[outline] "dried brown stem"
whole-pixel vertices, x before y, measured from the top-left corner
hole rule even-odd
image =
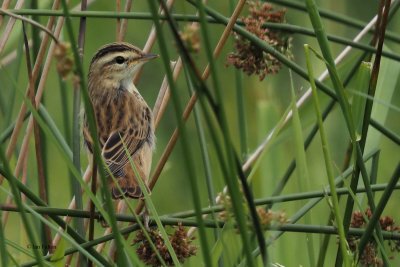
[[[170,96],[168,81],[166,76],[165,75],[161,86],[159,92],[156,102],[153,108],[153,112],[155,120],[154,124],[155,126],[156,131],[163,115],[169,100]],[[180,57],[179,57],[177,61],[178,62],[172,62],[171,64],[171,68],[173,68],[173,77],[174,81],[176,81],[179,75],[182,68],[182,61]]]
[[[27,108],[25,103],[22,103],[21,108],[18,115],[16,125],[11,136],[9,145],[7,149],[6,155],[8,160],[10,159],[11,155],[16,143],[22,124],[25,113]],[[45,35],[43,38],[33,70],[32,75],[32,79],[35,84],[40,71],[40,70],[49,39],[49,35]],[[47,29],[52,29],[54,23],[55,17],[50,17],[48,22]],[[55,1],[53,6],[53,10],[58,9],[60,1]],[[4,177],[0,177],[0,185],[2,182]],[[28,86],[26,91],[26,95],[28,94],[29,86]],[[38,100],[36,97],[36,101],[39,102],[41,98]],[[63,22],[63,18],[60,18],[59,21],[62,20]],[[40,93],[38,89],[37,95]],[[54,35],[58,36],[57,34]]]
[[[26,185],[27,169],[28,169],[27,164],[28,166],[28,152],[25,156],[23,166],[23,171],[21,180],[24,185]],[[25,194],[21,194],[21,201],[25,203],[26,203],[26,196]],[[8,205],[6,204],[1,204],[4,205]],[[7,204],[10,205],[12,204]]]
[[[25,102],[23,102],[18,115],[16,124],[11,137],[7,150],[7,159],[9,160],[16,143],[18,136],[22,126],[24,116],[27,108]],[[23,141],[21,149],[18,158],[16,167],[14,171],[14,177],[19,177],[21,168],[29,143],[30,135],[33,128],[33,124],[32,117],[30,117]],[[52,57],[55,47],[55,42],[53,41],[50,46],[47,58],[45,64],[43,68],[42,76],[40,80],[35,99],[36,103],[40,103],[44,88],[44,84],[47,78],[48,73],[50,69],[50,65]],[[38,76],[39,72],[44,56],[46,49],[47,43],[49,39],[48,35],[44,35],[39,51],[32,74],[32,80],[35,84]],[[56,37],[60,34],[64,18],[59,18],[56,28],[55,33]],[[53,27],[55,17],[50,17],[47,28],[50,29]],[[3,226],[5,227],[7,220],[8,216],[8,212],[3,212]],[[56,1],[53,6],[53,10],[58,9],[59,1]],[[10,196],[7,199],[6,203],[11,203],[12,199]],[[29,89],[29,85],[26,91],[26,95],[28,95]],[[0,185],[4,178],[0,176]]]
[[[121,36],[120,27],[121,29],[121,20],[122,19],[118,18],[116,20],[116,38],[117,42],[121,42],[122,41]],[[120,0],[116,0],[116,12],[120,12]]]
[[[1,7],[3,9],[8,9],[9,3],[10,5],[11,0],[4,0]],[[4,17],[4,15],[0,15],[0,29],[4,20],[5,15]]]
[[[155,42],[156,38],[156,31],[154,25],[153,26],[150,33],[146,43],[143,49],[144,52],[146,53],[150,52],[151,49]],[[138,81],[142,71],[143,67],[139,69],[139,70],[136,74],[133,80],[134,84],[137,84]],[[174,2],[174,0],[168,0],[166,4],[169,8],[171,7]],[[160,6],[159,12],[160,14],[164,14],[164,13]],[[162,20],[159,22],[162,24],[166,21]]]
[[[122,19],[121,22],[120,34],[120,39],[122,42],[125,38],[127,26],[128,20],[126,19]],[[124,11],[127,12],[129,12],[131,8],[132,4],[132,0],[127,0],[125,6]]]
[[[37,121],[33,118],[34,131],[35,143],[35,147],[37,166],[39,185],[40,196],[43,201],[47,204],[47,197],[45,185],[45,180],[43,168],[43,163],[40,142],[39,127]],[[26,59],[29,82],[28,99],[30,99],[33,107],[36,111],[38,108],[35,99],[34,88],[34,84],[32,78],[32,69],[30,59],[30,52],[28,44],[28,39],[26,34],[25,23],[22,21],[24,42],[25,47]],[[52,253],[55,251],[52,248],[52,239],[50,227],[43,223],[42,226],[45,232],[46,240],[49,247],[49,252]],[[49,216],[45,215],[44,217],[49,221]]]
[[[5,29],[2,34],[2,38],[0,40],[0,55],[1,55],[4,49],[6,43],[8,39],[15,24],[16,20],[14,17],[10,17],[10,18]],[[23,6],[24,2],[24,0],[18,0],[14,8],[15,9],[19,9]],[[2,15],[1,17],[3,17]]]

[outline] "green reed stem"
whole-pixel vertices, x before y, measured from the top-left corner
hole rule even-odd
[[[360,259],[366,245],[369,240],[374,228],[377,226],[380,226],[379,221],[379,219],[383,211],[386,206],[389,199],[400,177],[400,163],[399,163],[396,168],[392,176],[389,181],[387,186],[384,191],[378,204],[375,210],[361,239],[358,247],[359,257]]]
[[[196,211],[196,215],[199,225],[199,229],[200,241],[203,252],[203,258],[206,266],[211,266],[211,260],[209,247],[205,230],[204,222],[200,212],[201,208],[200,194],[197,189],[197,185],[196,176],[194,172],[194,164],[191,153],[188,139],[185,126],[181,116],[182,110],[176,85],[174,81],[170,67],[170,59],[166,44],[166,40],[159,21],[159,16],[156,5],[156,1],[147,1],[152,14],[154,26],[155,26],[159,42],[158,43],[162,57],[162,61],[166,72],[174,107],[175,113],[177,119],[179,132],[181,136],[181,141],[184,154],[185,164],[190,183],[193,203]],[[165,13],[169,14],[165,6],[164,2],[161,2]]]
[[[330,75],[336,93],[337,99],[341,107],[352,142],[356,143],[357,140],[353,120],[351,115],[350,106],[348,100],[344,93],[343,87],[338,77],[339,77],[332,54],[331,55],[330,45],[326,36],[326,33],[320,17],[314,0],[306,0],[306,3],[310,18],[312,24],[323,56],[326,61],[326,65]]]
[[[258,206],[274,203],[278,203],[308,199],[320,198],[327,196],[331,196],[330,190],[317,190],[314,191],[290,194],[273,197],[255,199],[255,204]],[[74,217],[89,218],[90,216],[90,211],[65,209],[39,206],[31,206],[32,209],[39,213],[43,214]],[[162,223],[164,218],[186,218],[195,216],[195,210],[189,210],[160,216]],[[135,222],[142,217],[140,216],[136,217],[128,214],[116,214],[117,221],[126,222]],[[202,214],[206,214],[223,211],[226,207],[220,205],[204,208],[201,210]],[[371,190],[374,192],[379,191],[384,191],[388,185],[388,183],[384,183],[382,184],[376,184],[371,186]],[[0,210],[9,211],[19,211],[17,207],[13,205],[0,205]],[[337,195],[345,195],[349,194],[349,190],[346,188],[337,188]],[[103,216],[99,212],[95,212],[93,217],[97,220],[102,220]],[[365,187],[358,187],[355,192],[362,193],[366,191]],[[400,184],[396,184],[394,188],[396,190],[400,189]],[[351,174],[351,168],[342,174]]]
[[[202,120],[199,108],[196,104],[193,109],[195,121],[197,133],[198,134],[201,152],[204,168],[207,189],[210,206],[216,206],[215,196],[215,192],[213,184],[213,180],[210,159],[206,141],[205,132],[202,122]],[[190,96],[192,96],[195,91],[194,87],[190,78],[189,75],[186,64],[183,65],[183,66],[187,84]],[[218,229],[214,229],[214,235],[216,242],[219,237]],[[211,216],[212,220],[216,218],[216,215],[212,212]]]
[[[228,166],[232,167],[235,166],[235,160],[233,156],[233,149],[226,117],[222,92],[214,58],[213,53],[211,48],[210,37],[207,23],[206,22],[206,17],[205,6],[201,0],[197,0],[196,5],[198,9],[200,19],[200,23],[205,46],[205,50],[209,63],[211,76],[216,98],[216,102],[219,107],[216,115],[220,124],[221,130],[224,135],[226,154],[228,162]],[[254,227],[261,253],[264,265],[266,265],[268,261],[266,250],[263,240],[264,239],[260,221],[254,205],[252,194],[248,187],[247,182],[241,170],[241,163],[238,167],[238,172],[249,207]],[[250,257],[249,241],[246,233],[241,232],[244,248],[250,264],[251,266],[253,265],[252,260]],[[228,186],[230,192],[235,191],[238,196],[240,193],[237,183],[232,183],[233,187]],[[238,223],[240,224],[244,223],[237,216]],[[240,203],[236,203],[240,206],[239,211],[243,205]]]
[[[387,128],[383,125],[371,118],[370,123],[370,125],[380,132],[385,136],[398,145],[400,145],[400,136],[391,130]]]
[[[244,162],[247,158],[249,152],[248,143],[248,133],[247,128],[246,111],[245,100],[246,100],[243,81],[243,75],[241,71],[237,69],[234,69],[235,83],[236,95],[237,117],[239,134],[240,146],[240,157]],[[235,4],[233,0],[229,0],[230,13],[233,13],[235,8]],[[234,46],[234,38],[231,38],[232,42],[232,46]]]
[[[324,17],[343,24],[360,29],[362,29],[366,26],[366,22],[356,19],[352,17],[341,14],[336,13],[329,10],[328,9],[318,8],[319,13],[321,17]],[[298,1],[286,0],[270,0],[270,2],[276,3],[285,6],[304,11],[307,11],[306,5]],[[388,31],[387,36],[388,39],[396,42],[400,42],[400,37],[397,33]],[[400,6],[398,2],[395,2],[390,12],[394,14],[397,9]],[[370,32],[373,33],[374,29],[371,29]]]
[[[89,126],[90,133],[93,140],[93,149],[94,147],[93,160],[97,161],[98,166],[103,166],[103,162],[99,145],[98,134],[97,136],[96,124],[92,105],[86,88],[86,81],[75,39],[70,16],[66,0],[62,0],[63,9],[66,20],[66,25],[70,41],[76,67],[79,78],[79,82],[85,106],[86,114]],[[114,206],[111,198],[111,194],[109,190],[103,190],[103,191],[108,209],[108,213],[112,230],[116,238],[117,254],[118,255],[117,264],[123,266],[127,266],[127,260],[124,253],[123,238],[119,232],[115,216]],[[100,177],[104,188],[107,186],[107,180],[103,168],[99,168]]]
[[[6,241],[5,237],[4,232],[2,221],[3,221],[2,215],[2,211],[0,209],[0,260],[1,266],[8,266],[8,252],[6,246]]]
[[[380,66],[381,52],[383,48],[383,44],[385,36],[385,31],[388,19],[390,7],[390,1],[386,1],[384,12],[383,9],[383,0],[382,1],[380,7],[380,11],[378,9],[379,19],[382,15],[381,24],[377,26],[375,39],[379,36],[378,48],[374,63],[370,81],[369,86],[368,92],[369,96],[374,97],[376,89]],[[364,152],[369,126],[371,119],[372,110],[373,102],[371,99],[367,99],[364,114],[361,134],[361,138],[356,147],[357,157]],[[344,223],[345,229],[348,229],[354,204],[353,198],[348,198],[345,211],[344,218]],[[366,166],[357,166],[354,172],[352,181],[351,182],[351,189],[354,190],[358,183],[360,171],[365,173],[365,170],[361,169]],[[370,181],[363,176],[363,180],[367,187]],[[377,233],[380,238],[380,229],[378,224],[377,226]],[[374,212],[374,203],[371,207],[371,211]],[[368,197],[370,201],[371,192],[370,191]],[[373,200],[368,202],[370,203],[374,201]]]

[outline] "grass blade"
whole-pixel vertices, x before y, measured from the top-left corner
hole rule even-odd
[[[324,156],[329,183],[332,194],[333,210],[334,208],[335,219],[338,229],[339,235],[340,247],[345,266],[347,267],[351,266],[350,262],[350,258],[351,254],[348,249],[348,245],[346,241],[344,229],[340,212],[339,207],[338,199],[336,191],[336,187],[334,182],[332,165],[325,133],[320,110],[319,103],[313,76],[313,70],[310,62],[309,49],[308,45],[304,45],[305,49],[308,71],[309,71],[310,81],[311,87],[313,91],[313,98],[317,117]]]
[[[291,105],[293,114],[292,125],[294,129],[294,135],[296,151],[296,160],[298,183],[300,192],[304,192],[302,184],[304,184],[307,189],[309,188],[309,180],[310,178],[307,165],[305,152],[303,142],[303,137],[299,112],[296,105],[296,98],[295,94],[292,74],[290,70],[289,71],[291,83],[291,95],[292,103]],[[313,238],[311,234],[307,234],[306,238],[307,248],[309,259],[309,266],[315,266],[315,260],[314,251]],[[305,215],[305,224],[312,224],[311,217],[311,211]],[[322,115],[321,120],[322,122]]]

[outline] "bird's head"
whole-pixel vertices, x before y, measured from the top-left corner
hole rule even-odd
[[[106,80],[118,84],[125,84],[132,81],[133,76],[140,68],[143,64],[151,59],[158,57],[156,54],[147,54],[138,48],[128,43],[122,42],[117,42],[105,45],[96,52],[91,61],[89,69],[89,88],[91,83],[103,82]]]

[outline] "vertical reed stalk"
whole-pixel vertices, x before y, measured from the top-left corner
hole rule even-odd
[[[309,50],[309,46],[305,45],[305,50],[308,70],[310,78],[310,82],[313,93],[313,97],[317,118],[324,156],[330,189],[332,193],[332,198],[333,208],[335,216],[335,220],[338,228],[340,247],[345,266],[350,267],[351,265],[349,256],[348,245],[346,241],[345,233],[340,212],[339,208],[338,197],[336,191],[336,186],[334,181],[332,165],[331,164],[331,159],[329,151],[322,119],[319,102],[313,75],[313,70],[310,61]]]
[[[33,119],[35,146],[38,175],[39,191],[41,199],[47,204],[47,198],[44,173],[43,168],[43,164],[42,153],[40,143],[40,139],[39,128],[36,120]],[[25,24],[22,22],[24,40],[26,57],[27,68],[29,80],[29,85],[28,98],[30,98],[33,107],[37,110],[38,108],[35,99],[34,87],[34,83],[32,77],[32,69],[30,60],[31,60],[27,37],[26,33]],[[51,248],[52,247],[52,241],[51,232],[50,228],[43,224],[41,229],[44,229],[45,234],[46,244]],[[54,251],[50,248],[51,254]],[[45,217],[48,219],[48,216]]]
[[[73,161],[74,165],[77,170],[81,170],[80,155],[80,151],[81,147],[80,142],[81,131],[80,122],[80,100],[81,96],[80,91],[81,89],[85,90],[85,88],[79,88],[75,82],[74,85],[73,108],[73,124],[72,128],[73,134],[72,144],[73,154]],[[86,17],[81,17],[80,20],[78,38],[78,49],[79,53],[80,61],[83,62],[86,27]],[[75,196],[76,208],[82,210],[83,208],[81,189],[80,183],[74,178],[73,187],[73,191]],[[77,229],[77,231],[80,235],[85,236],[85,232],[83,219],[79,218],[75,218],[75,222]],[[79,260],[80,266],[85,267],[87,262],[81,253],[79,255]],[[87,7],[87,0],[81,0],[81,11],[85,11]],[[92,173],[95,178],[96,171]],[[93,194],[95,195],[96,191],[94,189]],[[91,266],[90,262],[88,266]],[[91,209],[93,205],[92,203]],[[92,182],[93,184],[93,177]],[[90,261],[88,258],[89,263]]]

